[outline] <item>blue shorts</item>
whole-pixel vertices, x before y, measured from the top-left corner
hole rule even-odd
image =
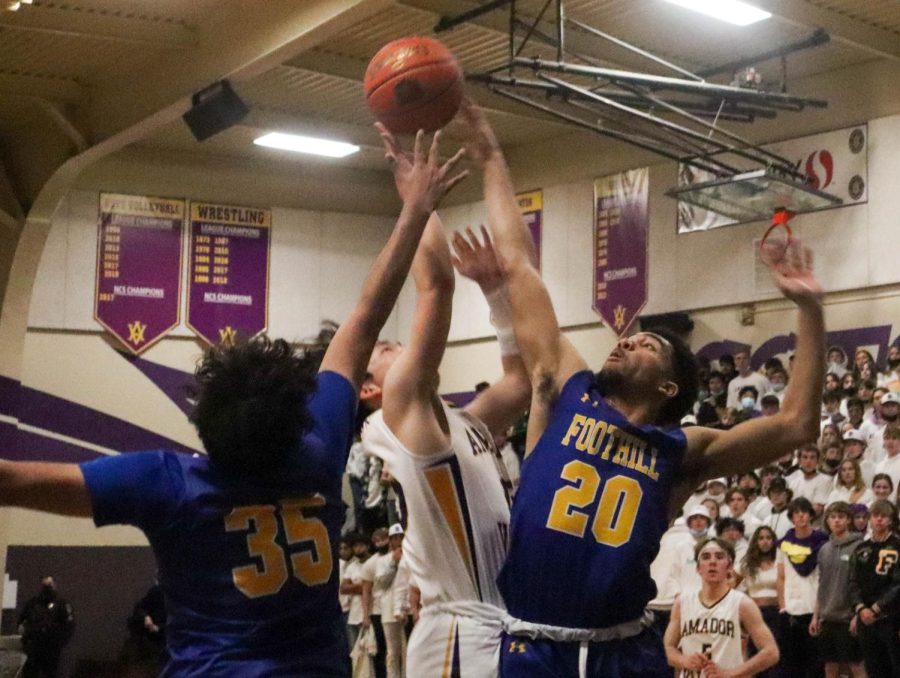
[[[668,666],[661,638],[657,630],[649,626],[639,634],[625,639],[589,643],[586,675],[593,678],[672,678],[673,670]],[[545,639],[533,640],[527,637],[504,634],[501,647],[500,666],[500,678],[579,678],[579,642],[563,642]]]

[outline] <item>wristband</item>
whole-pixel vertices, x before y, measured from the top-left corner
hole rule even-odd
[[[484,295],[491,312],[491,322],[495,329],[500,346],[501,356],[517,355],[520,353],[515,334],[512,318],[512,309],[504,287],[501,286]]]

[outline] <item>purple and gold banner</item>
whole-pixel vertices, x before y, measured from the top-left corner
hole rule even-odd
[[[536,260],[535,264],[539,271],[541,269],[542,221],[543,211],[542,194],[542,190],[537,190],[516,194],[516,198],[523,218],[532,236],[535,246]]]
[[[268,328],[268,290],[271,210],[267,209],[192,202],[190,213],[190,259],[187,324],[201,339],[210,344],[233,342],[238,334],[251,336]]]
[[[164,336],[179,323],[182,235],[186,201],[164,198],[100,193],[100,203],[94,312],[94,318],[134,354],[140,354]]]
[[[649,169],[643,168],[620,173],[595,180],[594,187],[595,200],[594,227],[594,289],[593,308],[618,335],[622,337],[647,302],[647,260],[649,221],[648,194]]]

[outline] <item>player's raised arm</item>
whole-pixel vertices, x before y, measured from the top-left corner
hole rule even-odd
[[[77,464],[38,462],[13,462],[0,460],[0,506],[13,506],[63,515],[82,517],[92,517],[92,505],[82,472]]]
[[[771,462],[802,444],[814,440],[818,437],[825,356],[825,332],[822,302],[823,290],[813,274],[811,252],[798,241],[793,241],[779,260],[769,265],[770,272],[783,294],[797,305],[799,313],[794,366],[790,385],[787,389],[780,412],[772,416],[752,419],[726,431],[693,426],[685,430],[688,441],[688,449],[683,468],[690,482],[720,475],[728,475],[754,469]]]
[[[487,230],[481,226],[481,240],[469,227],[464,235],[458,231],[453,237],[453,244],[456,255],[453,259],[453,265],[461,274],[478,284],[487,301],[491,311],[491,321],[496,330],[500,347],[503,375],[500,380],[478,395],[465,409],[483,422],[494,435],[505,432],[525,410],[531,395],[531,386],[528,374],[520,354],[513,325],[512,311],[508,295],[491,240]]]
[[[438,215],[435,211],[430,217],[412,264],[412,273],[416,291],[416,296],[409,341],[388,370],[384,381],[383,414],[385,422],[404,443],[416,449],[428,449],[434,446],[421,439],[423,426],[434,421],[432,402],[438,382],[438,369],[444,353],[451,320],[452,304],[455,282],[448,244]],[[446,447],[440,435],[440,448]]]
[[[464,101],[462,111],[468,130],[467,148],[470,156],[482,169],[489,225],[493,235],[496,255],[508,289],[516,334],[522,357],[536,395],[551,401],[570,375],[586,367],[585,362],[561,332],[548,292],[535,265],[534,245],[520,213],[504,157],[492,129],[482,112],[469,101]]]
[[[384,127],[379,125],[388,158],[393,164],[395,179],[403,204],[399,219],[387,243],[377,258],[366,279],[358,302],[331,342],[320,369],[338,372],[349,380],[358,390],[364,379],[367,364],[376,340],[394,305],[404,282],[427,220],[445,194],[465,177],[465,172],[453,176],[452,171],[462,154],[462,150],[442,165],[439,161],[439,132],[435,134],[429,153],[424,148],[424,134],[420,131],[416,138],[414,151],[411,156],[404,154]]]

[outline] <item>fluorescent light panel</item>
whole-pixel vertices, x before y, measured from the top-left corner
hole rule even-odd
[[[303,153],[339,158],[348,156],[359,151],[361,147],[348,143],[300,135],[272,132],[254,140],[254,144],[262,146]]]
[[[673,4],[678,5],[732,24],[740,26],[746,26],[771,17],[770,13],[738,0],[665,0]]]

